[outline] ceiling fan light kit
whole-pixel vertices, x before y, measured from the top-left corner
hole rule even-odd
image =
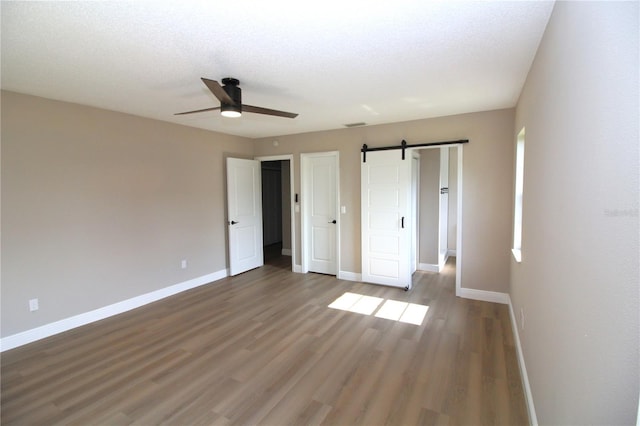
[[[237,118],[241,116],[241,112],[233,109],[231,109],[225,110],[223,107],[221,114],[223,117],[232,118]]]
[[[236,118],[241,116],[243,108],[248,112],[291,118],[295,118],[299,114],[242,104],[242,94],[238,79],[232,78],[226,78],[222,79],[223,87],[217,81],[204,78],[201,78],[203,82],[220,102],[220,107],[216,107],[178,113],[174,115],[182,115],[215,110],[221,110],[221,115],[225,117]]]
[[[221,105],[221,115],[224,117],[233,118],[237,118],[241,116],[241,110],[239,107],[232,105],[223,105],[225,104]]]

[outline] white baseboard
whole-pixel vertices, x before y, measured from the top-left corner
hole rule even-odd
[[[291,249],[287,249],[283,248],[281,251],[281,254],[284,256],[292,256],[292,252]]]
[[[184,291],[219,280],[228,276],[228,270],[225,269],[151,292],[71,317],[18,333],[0,339],[0,352],[8,350],[78,327],[137,308]]]
[[[447,257],[456,257],[456,250],[447,250]]]
[[[503,304],[509,304],[509,295],[505,293],[473,289],[467,288],[459,288],[456,294],[457,296],[469,299],[484,301]]]
[[[499,303],[508,305],[510,314],[511,324],[513,330],[517,356],[524,390],[530,425],[533,426],[538,426],[538,423],[527,373],[521,344],[518,331],[518,326],[514,312],[510,296],[508,293],[504,293],[464,288],[460,288],[457,292],[457,296],[477,300]]]
[[[419,270],[423,271],[432,272],[436,272],[436,273],[440,272],[440,270],[439,266],[435,264],[419,263],[418,268]]]
[[[302,266],[298,264],[294,264],[293,267],[293,272],[298,273],[302,273]]]
[[[362,276],[360,273],[356,273],[347,271],[339,271],[337,277],[339,279],[351,281],[362,281]]]
[[[523,388],[524,388],[526,405],[529,417],[529,422],[531,426],[538,426],[537,416],[535,410],[533,399],[526,368],[521,344],[519,336],[518,327],[510,296],[507,295],[512,328],[513,330],[519,367],[521,375]]]

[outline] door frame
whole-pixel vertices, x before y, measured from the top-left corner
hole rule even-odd
[[[296,222],[294,197],[295,193],[294,188],[294,167],[293,154],[283,154],[285,155],[261,156],[254,157],[254,160],[262,162],[271,161],[289,161],[290,181],[290,218],[291,216],[290,225],[291,245],[292,271],[295,272],[296,258]]]
[[[411,241],[411,253],[412,257],[411,274],[415,273],[418,269],[420,257],[419,255],[420,239],[420,173],[420,150],[413,149],[411,151],[412,171],[411,169],[412,176],[411,178],[412,182],[411,195],[412,203],[411,222],[412,226]]]
[[[336,278],[340,275],[341,256],[340,249],[341,220],[340,215],[340,170],[339,151],[324,151],[326,152],[300,153],[301,171],[301,238],[301,273],[309,273],[309,261],[310,251],[309,246],[311,239],[309,225],[308,212],[310,211],[308,194],[310,193],[309,187],[310,183],[310,179],[308,162],[310,158],[319,157],[334,156],[336,167],[335,200],[335,216],[337,221],[336,226],[335,250],[336,260]]]
[[[456,296],[461,296],[462,260],[463,259],[462,255],[463,249],[462,244],[463,222],[462,224],[463,202],[463,191],[464,187],[463,182],[463,144],[453,145],[453,146],[457,147],[457,180],[456,184],[457,198],[457,210],[456,215],[457,225],[456,240]]]

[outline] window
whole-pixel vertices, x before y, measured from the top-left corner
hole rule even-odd
[[[523,195],[524,163],[525,133],[525,127],[519,133],[517,137],[516,150],[515,188],[514,207],[514,219],[513,244],[512,253],[517,262],[521,262],[522,258],[521,248],[522,246],[522,217]]]

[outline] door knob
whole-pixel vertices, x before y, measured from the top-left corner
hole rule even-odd
[[[335,220],[333,220],[330,222],[327,223],[331,223],[335,224],[338,222]]]
[[[233,221],[233,220],[229,223],[232,225],[238,224],[240,222]]]

